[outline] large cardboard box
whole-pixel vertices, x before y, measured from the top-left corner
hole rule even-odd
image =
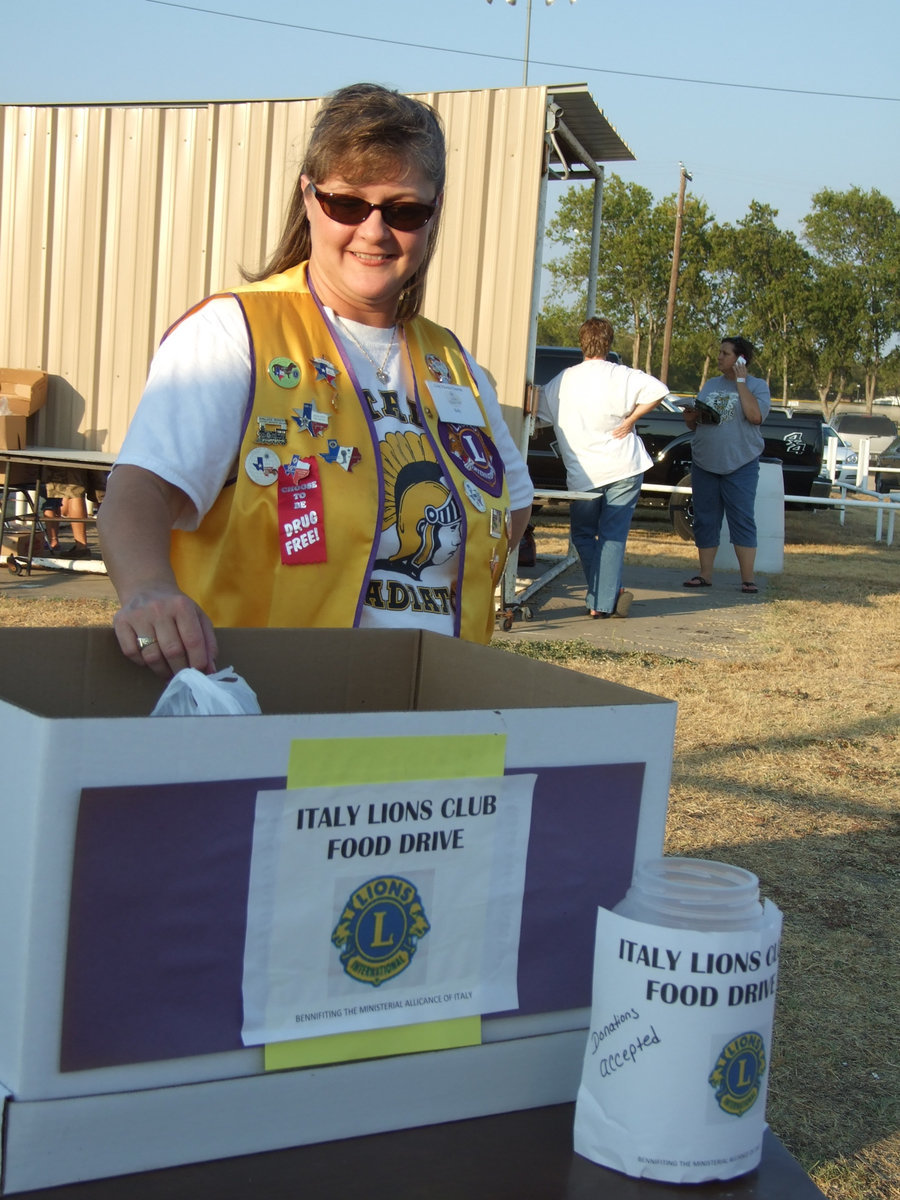
[[[20,450],[26,448],[26,416],[0,415],[0,449],[7,449]]]
[[[0,417],[0,455],[5,449],[22,450],[27,447],[27,420],[25,416],[16,416],[6,415]],[[8,488],[26,488],[37,483],[37,467],[25,464],[13,464],[8,471]],[[7,475],[6,464],[0,461],[0,488],[2,488]]]
[[[48,375],[43,371],[0,367],[0,413],[26,417],[38,411],[46,402],[48,385]]]
[[[3,450],[22,450],[27,448],[27,419],[25,415],[0,415],[0,457]],[[6,481],[8,488],[22,489],[36,486],[38,470],[34,465],[13,463],[7,472],[7,464],[0,460],[0,489]],[[4,403],[8,398],[4,396],[0,402],[0,413],[4,407]]]
[[[0,802],[0,1095],[5,1095],[3,1191],[11,1193],[69,1182],[572,1100],[577,1092],[589,1014],[596,907],[622,898],[636,860],[661,854],[674,738],[674,702],[503,651],[412,631],[219,630],[221,666],[232,665],[258,693],[262,716],[149,718],[163,685],[120,655],[112,632],[104,629],[0,629],[0,745],[7,775]],[[505,773],[535,773],[519,950],[517,1011],[484,1017],[482,1045],[266,1074],[262,1048],[243,1046],[240,1038],[242,941],[247,899],[248,828],[257,792],[284,787],[289,751],[298,739],[439,737],[496,734],[505,737]]]
[[[2,553],[4,558],[10,555],[18,557],[27,557],[31,538],[31,523],[27,521],[12,520],[5,522],[2,533]],[[32,549],[34,555],[40,554],[44,549],[44,536],[42,530],[34,530],[34,537]]]

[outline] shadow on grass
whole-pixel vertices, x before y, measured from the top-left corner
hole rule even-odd
[[[900,1119],[896,1021],[897,973],[896,937],[897,865],[885,857],[877,839],[864,832],[834,837],[805,836],[797,841],[692,842],[689,850],[671,851],[733,863],[753,871],[760,879],[762,895],[774,901],[784,914],[768,1116],[772,1128],[808,1169],[826,1160],[856,1157],[876,1143],[894,1140]],[[879,1168],[887,1178],[900,1178],[900,1146],[896,1141]]]

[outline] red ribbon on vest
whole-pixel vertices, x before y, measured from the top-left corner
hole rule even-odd
[[[278,474],[278,514],[282,565],[294,565],[323,562],[327,561],[322,494],[318,463],[315,457],[303,459],[295,457],[291,462],[280,467]]]

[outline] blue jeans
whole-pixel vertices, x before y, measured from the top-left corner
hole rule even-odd
[[[694,514],[693,531],[695,545],[699,548],[719,547],[723,514],[727,517],[730,543],[753,548],[757,546],[757,533],[755,519],[755,503],[760,467],[757,457],[729,474],[714,474],[693,463],[691,471]]]
[[[641,491],[642,473],[596,488],[596,499],[572,501],[570,505],[570,525],[572,541],[579,556],[587,584],[586,604],[589,609],[610,613],[614,612],[620,588],[626,543],[633,513]]]

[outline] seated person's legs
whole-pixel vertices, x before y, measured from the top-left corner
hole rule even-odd
[[[70,522],[74,541],[74,545],[65,550],[57,550],[57,557],[82,558],[92,557],[87,542],[86,524],[87,510],[85,497],[86,489],[85,472],[69,468],[48,468],[46,482],[47,495],[49,500],[60,500],[62,504],[61,516]],[[53,544],[53,534],[48,531],[48,538]]]
[[[42,514],[48,548],[52,551],[56,551],[59,546],[58,534],[59,530],[59,518],[61,513],[62,499],[47,497],[43,503]]]

